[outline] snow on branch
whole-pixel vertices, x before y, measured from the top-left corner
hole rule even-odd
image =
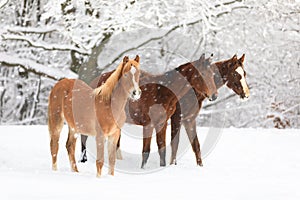
[[[5,40],[16,40],[25,41],[29,43],[32,47],[41,48],[45,50],[55,50],[66,51],[70,51],[72,50],[81,54],[86,55],[90,54],[90,50],[85,50],[78,48],[75,47],[71,45],[67,45],[51,44],[44,42],[39,41],[39,42],[34,41],[30,38],[25,36],[17,35],[15,35],[3,34],[2,37]]]
[[[242,0],[233,0],[231,1],[225,2],[221,2],[215,5],[215,7],[217,7],[229,5],[239,2],[240,2],[241,4]]]
[[[10,55],[4,53],[0,53],[0,64],[5,65],[11,67],[15,67],[19,66],[26,70],[42,76],[44,76],[52,79],[57,80],[64,78],[77,78],[76,74],[69,70],[64,70],[53,67],[48,67],[37,63],[31,60]]]
[[[199,16],[198,18],[187,21],[180,22],[177,24],[162,28],[158,30],[156,30],[152,33],[141,37],[133,43],[129,44],[125,46],[127,48],[122,48],[118,49],[118,51],[111,55],[109,59],[106,59],[110,62],[105,64],[103,68],[107,68],[112,63],[116,62],[123,54],[128,53],[128,52],[139,48],[149,43],[149,42],[161,39],[167,36],[171,33],[179,28],[188,26],[192,26],[200,23],[204,23],[206,27],[206,29],[213,30],[217,30],[220,28],[216,26],[215,25],[211,18],[214,17],[219,17],[223,15],[227,14],[236,9],[246,8],[250,8],[247,6],[240,0],[233,0],[235,1],[231,1],[220,4],[221,3],[212,6],[215,8],[222,7],[222,9],[218,9],[216,10],[214,9],[210,10],[208,9]],[[207,5],[203,6],[208,8],[211,7]],[[203,33],[204,38],[206,33]]]
[[[22,33],[27,33],[44,34],[54,32],[59,30],[59,28],[55,26],[49,26],[45,27],[15,27],[7,29],[8,32],[17,34]]]
[[[122,55],[131,51],[139,48],[149,43],[149,42],[161,39],[167,36],[174,31],[184,26],[191,26],[199,23],[203,20],[201,16],[200,18],[183,23],[179,23],[179,24],[164,28],[165,29],[156,29],[152,32],[149,34],[142,36],[133,43],[131,43],[127,45],[124,46],[127,48],[119,48],[117,52],[113,54],[112,53],[108,59],[106,59],[110,62],[103,65],[105,66],[102,68],[108,68],[110,64],[111,64],[117,61]]]
[[[8,2],[8,0],[0,0],[0,9],[5,6]]]

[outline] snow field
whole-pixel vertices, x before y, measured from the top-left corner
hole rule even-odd
[[[110,198],[115,199],[119,198],[126,199],[195,199],[292,199],[300,199],[299,187],[300,183],[300,137],[299,130],[249,129],[224,129],[221,137],[215,148],[204,160],[204,168],[196,166],[195,158],[191,148],[179,159],[176,166],[169,166],[151,173],[147,169],[157,168],[158,163],[157,156],[151,156],[147,168],[144,173],[137,175],[117,171],[114,177],[107,175],[107,169],[104,168],[102,178],[96,178],[96,172],[95,163],[90,156],[86,164],[78,163],[79,173],[71,173],[66,150],[64,146],[67,136],[66,128],[63,130],[58,157],[58,171],[54,172],[51,169],[51,162],[48,131],[46,126],[0,126],[0,181],[1,199],[84,199],[94,198],[101,199]],[[134,158],[123,155],[125,160],[117,161],[117,168],[129,166],[139,170],[140,162]],[[202,133],[206,131],[205,127],[198,129],[201,144],[205,137]],[[80,156],[79,139],[77,149],[77,160]],[[153,140],[152,148],[154,152],[156,145]],[[121,145],[129,145],[125,139]],[[167,163],[169,160],[169,155],[167,155]],[[141,150],[136,154],[140,154]]]

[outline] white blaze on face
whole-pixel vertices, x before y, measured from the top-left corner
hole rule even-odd
[[[135,100],[136,99],[139,99],[141,94],[141,92],[138,84],[135,79],[135,77],[136,69],[133,65],[130,70],[130,71],[132,74],[132,79],[134,87],[134,91],[135,89],[137,93],[134,95]]]
[[[134,85],[134,89],[138,89],[138,85],[135,79],[136,68],[132,66],[130,70],[130,71],[132,74],[132,80]]]
[[[240,81],[244,92],[245,93],[245,97],[246,97],[248,98],[250,94],[248,86],[246,82],[244,74],[244,69],[243,71],[242,67],[238,67],[235,71],[240,74],[242,78],[241,79]]]

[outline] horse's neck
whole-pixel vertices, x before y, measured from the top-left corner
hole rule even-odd
[[[111,103],[114,108],[115,109],[121,111],[119,112],[124,111],[125,106],[128,98],[128,91],[125,91],[124,87],[120,84],[120,81],[119,81],[113,91],[111,98]]]
[[[182,96],[186,94],[189,91],[187,90],[193,89],[198,93],[202,94],[202,88],[199,88],[199,86],[203,85],[204,81],[201,75],[198,70],[193,65],[189,64],[181,66],[177,68],[176,67],[176,71],[184,77],[183,82],[183,84],[181,84],[182,87],[180,91]],[[177,86],[178,88],[178,84],[173,84]],[[200,78],[195,78],[198,77]],[[186,87],[189,86],[191,87]]]
[[[213,70],[215,74],[215,84],[217,89],[218,89],[224,85],[227,82],[228,78],[229,66],[229,61],[220,61],[213,64],[217,67],[215,68],[213,68]]]

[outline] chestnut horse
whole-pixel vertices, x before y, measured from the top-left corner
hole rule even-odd
[[[200,145],[197,137],[196,126],[196,118],[198,115],[202,105],[202,101],[206,98],[201,94],[196,92],[198,101],[196,105],[190,102],[191,95],[186,95],[181,99],[182,103],[181,105],[177,104],[175,113],[171,116],[171,147],[172,151],[171,156],[171,164],[176,164],[176,156],[178,147],[180,130],[181,124],[184,126],[191,144],[193,150],[195,154],[197,165],[203,166],[201,156]],[[228,88],[232,89],[233,91],[243,99],[248,98],[250,94],[248,86],[246,82],[246,74],[243,63],[244,62],[245,54],[244,54],[238,59],[236,55],[235,55],[230,59],[213,63],[211,68],[213,69],[215,76],[214,78],[216,87],[219,88],[226,84]]]
[[[50,144],[52,159],[52,169],[57,171],[57,157],[59,138],[65,119],[69,128],[68,139],[66,145],[72,170],[78,172],[74,155],[76,143],[76,133],[87,135],[96,136],[96,143],[97,155],[96,164],[98,177],[100,176],[104,161],[104,146],[105,138],[108,138],[109,170],[109,174],[114,175],[115,160],[117,143],[120,135],[120,130],[126,120],[125,107],[128,97],[135,100],[140,99],[141,91],[138,85],[140,72],[139,65],[139,55],[132,61],[126,55],[120,64],[103,85],[100,86],[94,90],[82,81],[74,79],[65,79],[61,80],[54,86],[49,95],[48,118],[48,124],[50,135]]]
[[[144,166],[149,156],[151,138],[154,128],[156,131],[156,135],[160,158],[160,166],[166,166],[165,158],[166,150],[165,140],[167,123],[168,119],[172,116],[176,108],[176,104],[188,91],[192,91],[193,89],[203,96],[207,97],[211,100],[215,100],[217,96],[217,91],[214,82],[214,78],[212,70],[210,68],[210,59],[205,59],[205,55],[202,55],[199,60],[184,64],[176,68],[161,75],[155,76],[146,73],[142,73],[140,79],[140,87],[142,91],[141,98],[137,101],[129,101],[129,103],[126,122],[143,126],[143,138],[142,169]],[[98,80],[93,82],[90,86],[100,85],[109,77],[112,72],[105,73]],[[86,161],[85,146],[86,137],[82,136],[82,146],[83,154],[82,161]],[[196,97],[193,102],[197,102]]]

